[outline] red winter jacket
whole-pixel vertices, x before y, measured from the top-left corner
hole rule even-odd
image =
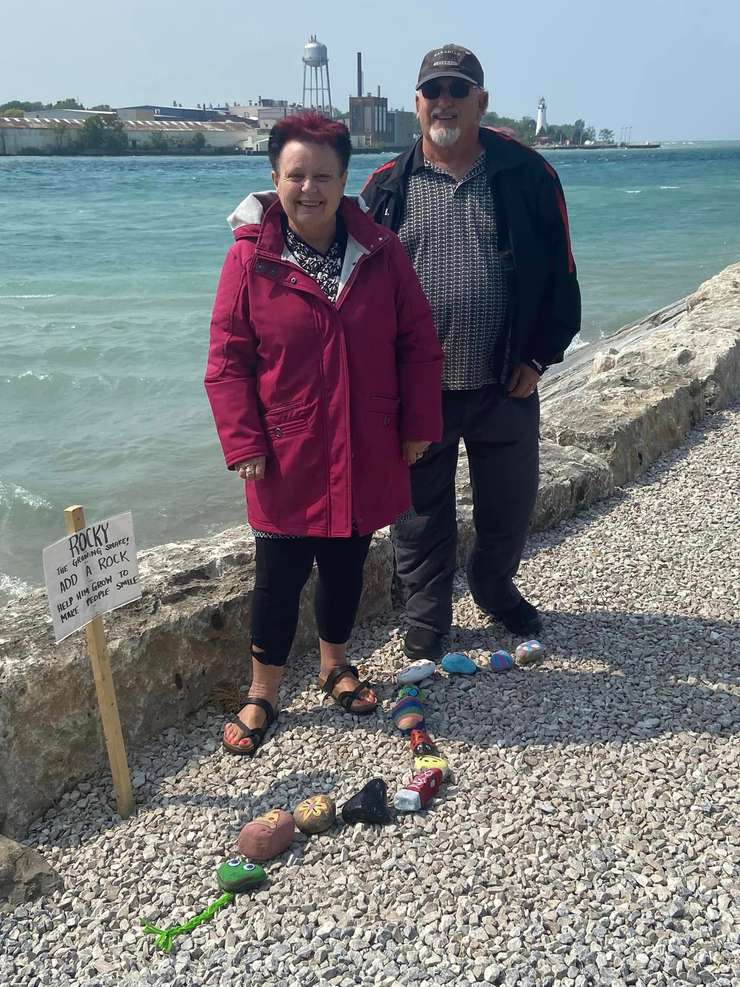
[[[409,469],[402,459],[401,440],[438,441],[442,434],[441,401],[442,354],[428,305],[411,264],[395,235],[372,221],[352,200],[344,198],[340,207],[349,237],[336,304],[332,304],[313,279],[288,258],[281,226],[282,209],[275,194],[248,196],[231,219],[236,241],[225,259],[214,305],[205,385],[228,467],[253,457],[267,456],[265,479],[246,482],[248,519],[256,529],[293,535],[339,537],[369,533],[386,525],[410,507]]]

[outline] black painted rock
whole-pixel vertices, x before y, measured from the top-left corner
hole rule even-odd
[[[364,822],[374,824],[385,824],[392,821],[393,815],[387,803],[387,785],[381,778],[375,778],[370,781],[357,793],[346,802],[342,809],[342,817],[346,823]]]

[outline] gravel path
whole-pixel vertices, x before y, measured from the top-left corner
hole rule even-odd
[[[427,692],[428,723],[456,774],[432,808],[387,827],[344,827],[318,837],[296,839],[291,852],[268,865],[270,883],[222,910],[213,921],[180,938],[169,957],[155,950],[137,923],[142,914],[159,926],[183,921],[215,899],[214,867],[231,850],[242,822],[275,805],[291,808],[309,792],[327,791],[341,803],[374,774],[385,776],[391,791],[410,773],[410,752],[386,715],[394,694],[388,678],[402,664],[397,613],[358,629],[352,651],[381,686],[386,714],[352,721],[319,701],[315,657],[289,671],[281,725],[254,761],[224,756],[216,743],[223,718],[210,708],[191,719],[186,732],[167,730],[149,752],[131,756],[139,810],[128,823],[114,822],[106,779],[80,785],[36,826],[28,838],[63,875],[68,890],[0,921],[0,983],[10,985],[232,985],[396,984],[613,985],[739,984],[738,824],[740,597],[740,410],[715,415],[693,433],[687,445],[609,501],[532,540],[519,585],[545,612],[548,656],[542,664],[500,675],[483,668],[487,652],[515,644],[478,612],[460,581],[453,641],[483,666],[474,680],[440,678]]]

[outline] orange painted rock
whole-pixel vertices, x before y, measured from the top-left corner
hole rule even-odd
[[[239,835],[238,845],[240,853],[249,858],[260,861],[268,860],[280,854],[290,846],[294,838],[295,828],[293,817],[287,812],[281,809],[274,809],[256,818],[244,826]]]
[[[294,820],[298,828],[303,832],[309,834],[315,834],[323,832],[328,829],[334,824],[336,817],[336,806],[330,797],[324,794],[317,794],[309,797],[300,803],[296,808],[293,815]]]

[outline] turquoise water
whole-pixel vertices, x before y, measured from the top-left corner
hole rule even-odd
[[[269,166],[265,158],[146,158],[0,158],[0,601],[42,581],[41,548],[63,535],[63,507],[83,503],[91,520],[133,509],[139,547],[205,534],[244,520],[240,483],[224,470],[202,385],[210,309],[218,271],[231,238],[224,218],[246,193],[269,185]],[[665,147],[659,150],[550,152],[549,156],[561,176],[570,208],[573,244],[584,297],[583,340],[594,339],[681,297],[710,275],[740,257],[740,144]],[[383,156],[359,156],[352,167],[348,191],[355,192]]]

